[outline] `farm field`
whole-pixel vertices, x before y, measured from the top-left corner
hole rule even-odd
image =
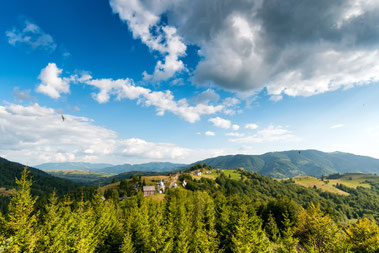
[[[212,169],[210,174],[206,174],[204,171],[201,176],[194,176],[192,171],[191,173],[192,177],[196,179],[200,179],[202,177],[214,180],[220,175],[218,174],[216,169]],[[235,180],[239,180],[241,177],[240,173],[239,173],[235,170],[230,169],[226,169],[222,171],[224,172],[224,173],[228,178],[230,175],[230,178]]]
[[[312,176],[297,177],[293,178],[296,184],[301,185],[307,187],[312,187],[316,186],[318,190],[319,189],[330,192],[343,195],[349,195],[349,194],[335,187],[336,183],[341,184],[351,188],[356,188],[359,186],[368,188],[372,187],[366,181],[379,182],[379,177],[375,175],[361,174],[347,174],[337,179],[325,179],[323,182],[320,178],[310,177]]]

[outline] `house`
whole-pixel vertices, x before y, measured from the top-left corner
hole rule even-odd
[[[213,172],[211,171],[206,171],[205,174],[211,174]]]
[[[168,183],[168,179],[166,178],[164,179],[163,180],[164,183]]]
[[[183,184],[182,182],[183,187],[186,187],[187,183],[186,180],[183,180]]]
[[[143,186],[143,190],[144,196],[154,195],[156,191],[155,186]]]
[[[194,172],[194,176],[201,176],[201,172],[202,171],[198,170]]]
[[[157,185],[157,189],[159,193],[164,193],[165,191],[165,185],[163,181],[161,180]]]
[[[177,188],[177,183],[173,183],[172,186],[172,188]]]

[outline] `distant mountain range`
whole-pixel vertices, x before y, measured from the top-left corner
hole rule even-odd
[[[64,163],[47,163],[35,166],[37,168],[41,170],[47,171],[56,170],[84,170],[88,171],[108,173],[117,174],[134,171],[163,172],[173,171],[177,168],[187,166],[184,164],[178,164],[167,162],[153,162],[141,164],[133,164],[135,165],[130,164],[116,165],[116,166],[109,164],[86,163],[80,162],[66,162]]]
[[[314,176],[318,177],[324,175],[336,173],[350,173],[355,172],[375,174],[379,174],[379,159],[346,153],[338,152],[327,153],[315,150],[291,150],[293,151],[271,152],[260,155],[230,155],[211,158],[196,162],[189,165],[164,162],[155,162],[140,164],[127,164],[112,166],[108,164],[74,163],[56,163],[42,164],[35,167],[46,171],[51,170],[87,170],[95,172],[111,173],[116,174],[132,172],[166,172],[183,170],[195,164],[200,163],[210,165],[214,168],[227,169],[232,169],[243,168],[248,171],[256,172],[260,174],[277,178],[285,178],[297,176]]]
[[[185,164],[179,164],[167,162],[149,162],[151,163],[137,164],[126,164],[109,167],[95,170],[99,172],[110,173],[116,173],[116,174],[134,171],[153,172],[165,172],[172,171],[178,168],[186,166]]]
[[[324,175],[336,173],[350,173],[354,172],[375,174],[379,174],[379,159],[346,153],[338,152],[327,153],[315,150],[291,150],[293,151],[276,152],[272,152],[261,155],[234,155],[222,156],[206,159],[195,163],[206,163],[214,168],[227,169],[232,169],[243,168],[248,171],[253,171],[268,176],[278,178],[284,178],[298,176],[314,176],[318,177]]]
[[[111,164],[101,163],[95,163],[75,162],[65,162],[63,163],[46,163],[34,166],[35,167],[41,170],[47,171],[52,170],[93,170],[105,168],[115,166]]]

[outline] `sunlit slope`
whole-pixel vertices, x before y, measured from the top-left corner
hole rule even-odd
[[[314,176],[318,177],[324,175],[335,173],[362,173],[379,174],[379,160],[374,158],[338,152],[328,153],[315,150],[291,150],[293,151],[276,152],[272,152],[261,155],[233,155],[210,158],[196,163],[206,163],[214,168],[227,169],[232,169],[243,168],[248,171],[253,171],[265,175],[277,178],[285,178],[299,176]]]

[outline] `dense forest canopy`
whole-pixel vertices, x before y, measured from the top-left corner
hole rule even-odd
[[[375,220],[378,216],[377,185],[373,185],[371,190],[356,189],[348,196],[339,196],[335,194],[325,194],[316,190],[296,185],[290,181],[279,182],[267,177],[240,170],[241,180],[229,179],[223,172],[214,180],[204,179],[196,180],[187,173],[180,174],[178,183],[187,182],[186,188],[168,189],[162,201],[144,197],[140,190],[136,190],[136,186],[144,184],[142,177],[134,176],[129,180],[122,180],[116,188],[109,189],[103,194],[100,189],[96,190],[89,189],[81,195],[67,196],[59,199],[54,193],[43,208],[35,207],[36,199],[30,192],[32,182],[25,168],[21,178],[17,180],[18,190],[11,200],[8,213],[0,217],[0,252],[377,252],[379,248],[379,228]]]

